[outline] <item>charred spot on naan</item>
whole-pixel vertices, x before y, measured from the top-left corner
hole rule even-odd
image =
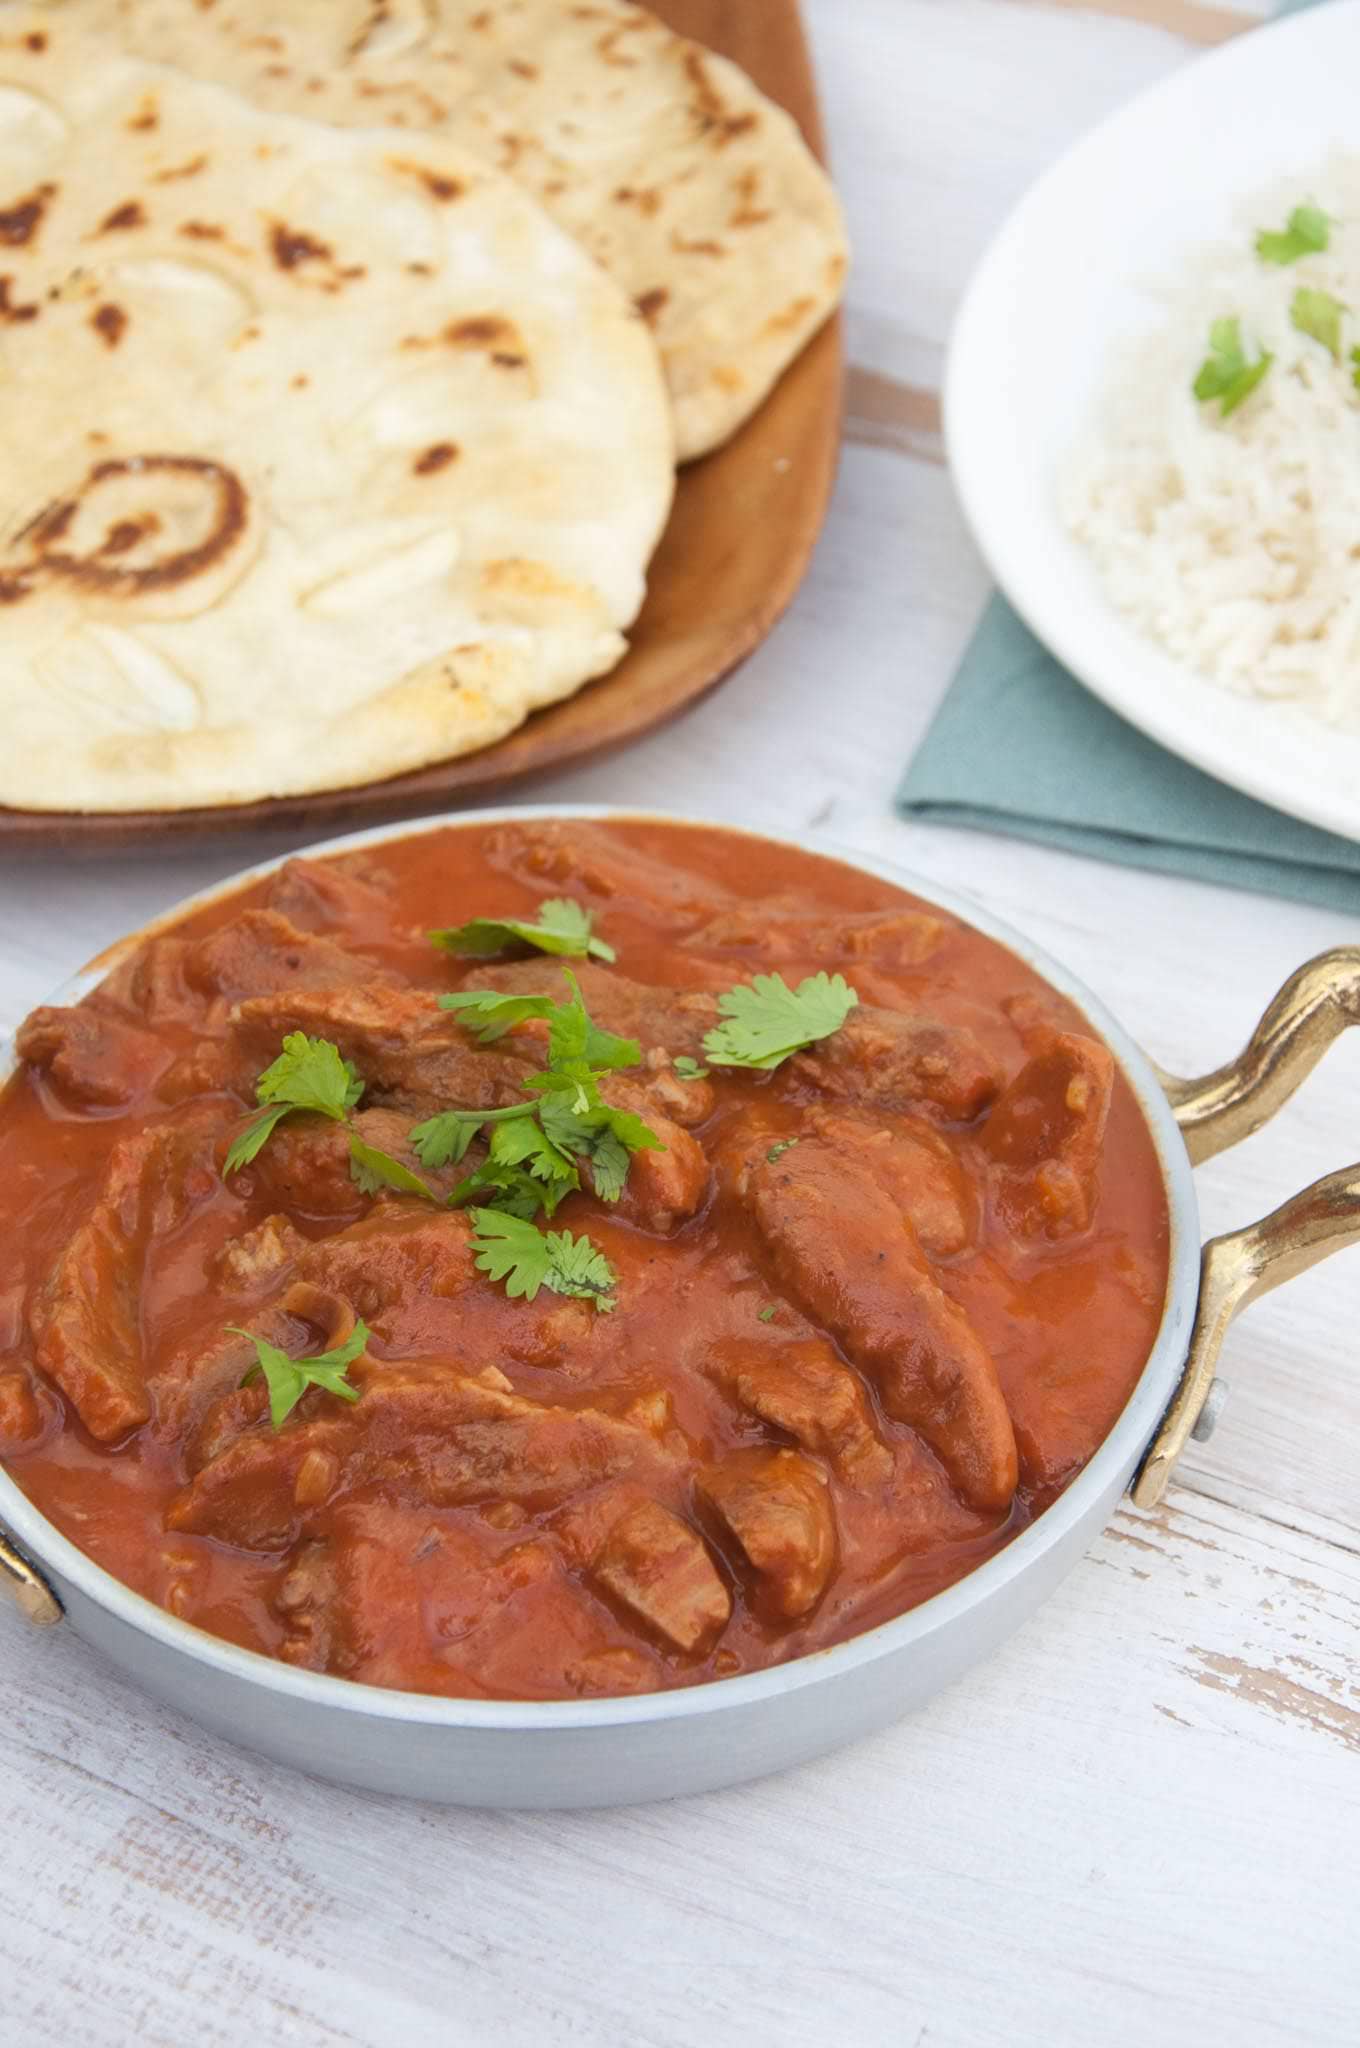
[[[14,247],[21,247],[30,243],[38,233],[47,210],[58,189],[54,183],[44,183],[8,206],[0,209],[0,243]]]
[[[131,599],[191,586],[245,541],[249,523],[249,496],[239,477],[223,464],[199,456],[148,454],[97,462],[70,494],[45,508],[19,533],[15,557],[5,571],[33,591],[44,579],[55,579],[107,598]],[[127,317],[111,305],[99,311],[116,317],[109,345],[115,345]]]

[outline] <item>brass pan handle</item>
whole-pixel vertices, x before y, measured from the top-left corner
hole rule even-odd
[[[1360,1240],[1360,1168],[1359,1164],[1324,1177],[1255,1224],[1209,1241],[1203,1249],[1198,1307],[1181,1382],[1131,1488],[1136,1504],[1150,1508],[1162,1498],[1175,1464],[1191,1435],[1207,1436],[1212,1428],[1216,1362],[1229,1326],[1240,1309],[1335,1251]],[[1158,1070],[1193,1163],[1202,1162],[1253,1133],[1287,1101],[1338,1035],[1360,1021],[1360,947],[1345,947],[1320,955],[1293,974],[1269,1006],[1239,1057],[1199,1079],[1177,1079]]]
[[[36,1626],[53,1626],[63,1618],[63,1608],[56,1594],[0,1526],[0,1590],[8,1594],[25,1617]]]
[[[1360,1023],[1360,947],[1342,947],[1320,955],[1300,968],[1281,988],[1238,1057],[1204,1077],[1183,1079],[1155,1070],[1173,1108],[1192,1162],[1198,1164],[1244,1139],[1271,1118],[1292,1095],[1334,1041],[1346,1028]]]
[[[1360,1240],[1360,1167],[1359,1163],[1322,1178],[1254,1224],[1208,1241],[1203,1250],[1198,1307],[1181,1382],[1130,1490],[1137,1506],[1152,1507],[1162,1498],[1176,1462],[1192,1434],[1207,1434],[1205,1409],[1215,1385],[1215,1364],[1228,1329],[1239,1310],[1334,1252]]]

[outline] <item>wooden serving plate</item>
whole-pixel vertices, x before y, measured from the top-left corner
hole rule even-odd
[[[616,670],[564,702],[537,713],[511,735],[478,752],[368,785],[238,805],[179,811],[88,814],[0,810],[0,848],[65,846],[77,851],[166,838],[203,838],[267,828],[304,830],[312,836],[393,816],[440,811],[467,795],[485,796],[525,778],[617,748],[674,717],[723,680],[767,636],[802,580],[828,504],[839,444],[842,349],[839,319],[832,319],[794,363],[762,407],[729,444],[680,470],[672,514],[651,565],[646,602],[629,635],[630,650]],[[795,115],[815,152],[824,149],[812,68],[796,0],[651,0],[653,10],[677,30],[738,62],[768,95]]]

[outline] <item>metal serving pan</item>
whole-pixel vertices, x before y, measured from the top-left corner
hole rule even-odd
[[[545,1808],[627,1803],[707,1790],[792,1766],[870,1732],[915,1708],[995,1648],[1034,1611],[1088,1546],[1127,1487],[1141,1506],[1159,1500],[1188,1437],[1208,1435],[1217,1412],[1215,1365],[1224,1335],[1238,1308],[1360,1236],[1360,1165],[1327,1176],[1254,1225],[1201,1246],[1192,1165],[1241,1140],[1278,1110],[1340,1031],[1360,1019],[1360,948],[1339,949],[1304,966],[1276,996],[1240,1058],[1200,1080],[1177,1080],[1156,1069],[1102,1004],[1061,965],[998,919],[924,880],[815,837],[799,844],[906,888],[1007,946],[1078,1006],[1118,1059],[1143,1111],[1161,1165],[1172,1224],[1168,1292],[1159,1331],[1129,1402],[1096,1454],[1052,1506],[1005,1548],[951,1587],[903,1615],[840,1644],[763,1671],[667,1692],[615,1699],[539,1703],[470,1701],[391,1691],[297,1669],[218,1640],[127,1589],[62,1536],[0,1471],[0,1580],[34,1626],[68,1624],[145,1689],[222,1736],[297,1768],[367,1789],[464,1805]],[[618,807],[511,806],[381,827],[307,849],[317,857],[444,827],[538,818],[604,818],[638,815]],[[105,953],[52,997],[74,1002],[149,934],[144,929]],[[178,905],[157,926],[224,897],[281,864],[275,859]],[[0,1048],[0,1079],[13,1068],[13,1047]]]

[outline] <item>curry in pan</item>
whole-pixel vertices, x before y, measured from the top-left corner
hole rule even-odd
[[[1131,1090],[1080,1014],[1006,949],[879,879],[738,833],[627,820],[456,826],[281,870],[151,936],[79,1004],[30,1016],[0,1112],[8,1170],[0,1197],[9,1279],[0,1301],[0,1455],[30,1499],[97,1563],[174,1614],[254,1651],[356,1680],[436,1694],[526,1699],[623,1694],[751,1671],[833,1643],[899,1613],[961,1577],[1040,1513],[1100,1445],[1135,1384],[1163,1312],[1169,1227],[1160,1168]]]

